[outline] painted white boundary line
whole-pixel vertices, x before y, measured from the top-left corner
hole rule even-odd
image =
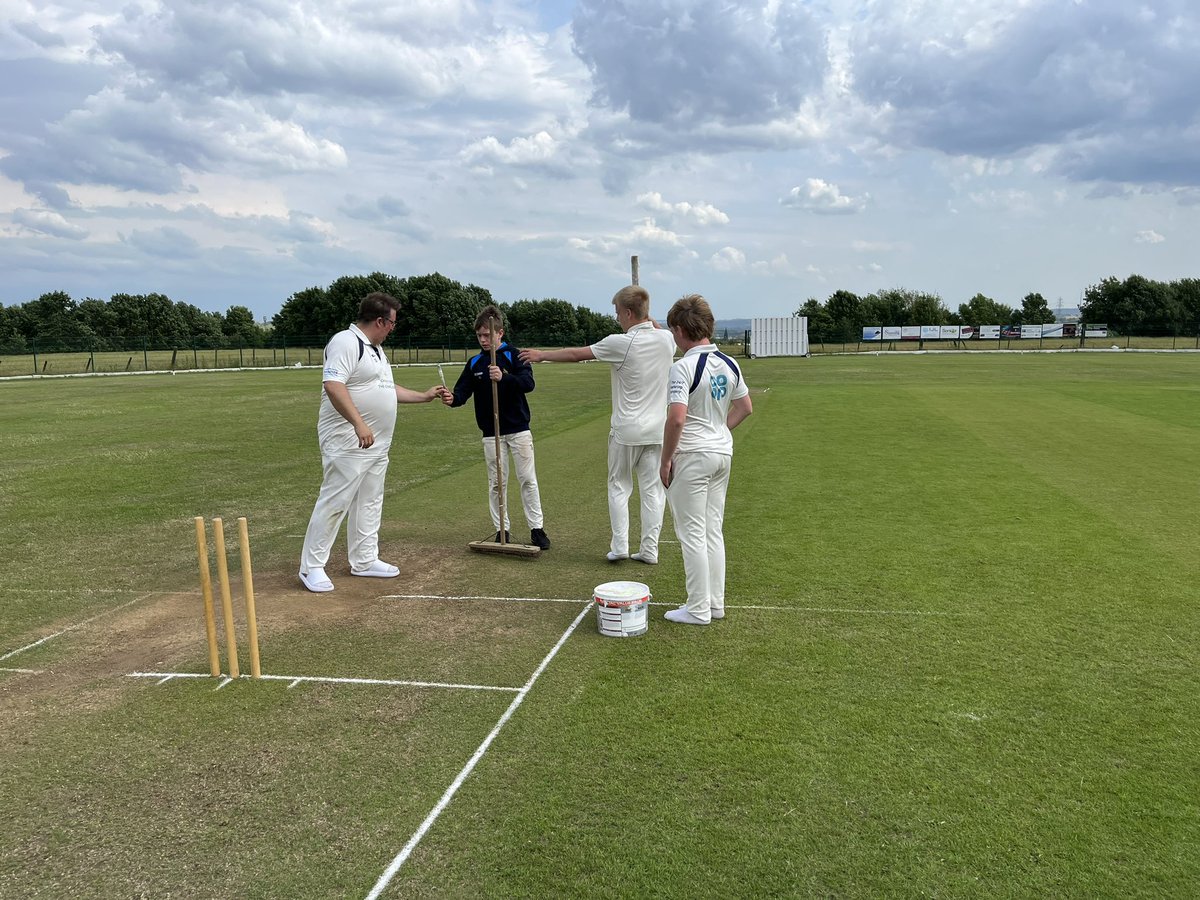
[[[292,675],[273,675],[263,674],[258,680],[247,674],[240,674],[239,679],[289,682],[288,686],[289,690],[302,683],[323,683],[365,685],[400,686],[511,692],[520,692],[522,688],[502,686],[454,683],[444,683],[410,680]],[[159,679],[156,683],[160,685],[178,678],[209,678],[214,677],[206,673],[152,672],[134,672],[126,675],[127,678],[148,678]],[[226,675],[221,675],[222,683],[218,686],[218,690],[234,680]]]
[[[0,656],[0,662],[24,652],[62,635],[78,629],[101,617],[117,611],[153,596],[158,592],[151,592],[107,610],[101,612],[76,624],[69,626],[56,633],[49,635],[23,647],[8,652]]]
[[[591,610],[590,602],[581,611],[542,661],[525,685],[520,690],[494,728],[484,740],[424,821],[383,873],[367,896],[366,900],[376,900],[385,889],[430,828],[447,806],[472,770],[488,749],[500,731],[522,703],[534,684],[579,624]]]
[[[772,605],[743,605],[727,604],[725,609],[736,610],[744,610],[874,615],[932,617],[951,617],[969,615],[965,613],[912,610],[887,610],[856,608],[810,607],[778,606]],[[380,596],[380,600],[434,600],[462,602],[467,601],[530,602],[557,603],[578,603],[580,598],[535,598],[474,595],[451,596],[447,595],[419,595],[392,594]],[[647,606],[676,607],[682,605],[678,602],[648,601]]]
[[[20,668],[12,668],[0,667],[0,672],[21,674],[40,675],[45,673],[41,670],[36,670]]]
[[[14,588],[6,589],[5,593],[18,595],[23,594],[64,594],[87,595],[128,594],[139,594],[136,589],[110,589],[92,588],[70,589],[38,588]]]

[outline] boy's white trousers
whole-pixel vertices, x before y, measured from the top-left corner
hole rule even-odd
[[[712,612],[724,610],[725,576],[725,550],[723,536],[723,515],[731,467],[731,456],[709,452],[687,452],[675,454],[672,481],[667,493],[676,533],[681,545],[684,564],[687,594],[686,611],[700,619],[710,622]]]
[[[509,504],[507,500],[509,480],[509,454],[513,458],[526,521],[530,529],[543,528],[543,516],[535,467],[534,447],[531,432],[524,431],[513,434],[500,436],[501,451],[501,467],[506,497],[504,530],[510,530]],[[489,505],[494,529],[500,530],[499,495],[497,487],[496,456],[495,437],[483,437],[483,446],[489,484]]]
[[[610,434],[608,446],[608,503],[612,535],[610,549],[617,556],[627,555],[629,547],[629,504],[633,491],[634,477],[636,473],[640,496],[641,539],[639,549],[643,557],[653,560],[658,559],[658,544],[666,503],[666,492],[659,477],[660,445],[631,446],[617,443]]]

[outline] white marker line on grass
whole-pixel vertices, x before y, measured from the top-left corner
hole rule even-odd
[[[44,674],[43,670],[36,670],[20,668],[12,668],[0,667],[0,672],[5,672],[9,673],[37,675]]]
[[[24,652],[62,635],[78,629],[103,616],[117,611],[153,596],[158,592],[153,592],[137,597],[132,600],[97,614],[74,625],[68,627],[56,633],[49,635],[30,644],[4,654],[0,656],[1,661]]]
[[[404,680],[342,677],[261,675],[262,680],[273,680],[290,681],[289,688],[303,682],[366,685],[403,686],[510,692],[517,692],[521,689],[514,687],[456,683],[443,683],[414,680]]]
[[[536,602],[559,603],[579,603],[581,598],[540,598],[532,597],[522,598],[474,595],[453,596],[443,595],[384,595],[379,599],[426,600],[472,601]]]
[[[302,683],[323,683],[361,685],[418,687],[508,692],[515,693],[522,689],[517,687],[457,683],[444,683],[415,680],[291,675],[273,675],[263,674],[258,680],[247,674],[240,674],[239,679],[289,682],[288,690]],[[209,678],[214,677],[206,673],[148,672],[134,672],[124,676],[130,678],[150,678],[159,679],[155,685],[160,685],[177,678]],[[217,689],[224,687],[233,680],[227,675],[221,675],[222,682]]]
[[[834,614],[851,614],[901,616],[929,616],[938,617],[947,616],[951,617],[970,615],[966,613],[914,610],[851,608],[813,607],[798,607],[755,605],[727,605],[726,609],[827,613]]]
[[[590,611],[589,603],[576,617],[519,692],[495,726],[460,772],[418,829],[380,877],[365,900],[376,900],[384,890],[443,811],[504,726],[523,702],[534,684],[579,624]]]
[[[967,613],[909,610],[857,608],[807,607],[763,605],[746,605],[726,604],[726,610],[743,610],[799,612],[903,616],[963,616]],[[416,600],[522,602],[579,603],[579,598],[540,598],[473,595],[450,596],[446,595],[412,595],[395,594],[383,596],[379,599]],[[680,602],[648,601],[647,606],[674,607],[681,606]]]
[[[73,589],[29,588],[6,589],[6,593],[15,594],[68,594],[91,595],[118,594],[133,594],[138,592],[133,589],[97,589],[93,588]]]

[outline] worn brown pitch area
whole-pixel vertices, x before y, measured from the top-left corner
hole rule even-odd
[[[181,592],[148,592],[134,603],[120,604],[91,621],[5,662],[7,667],[35,670],[36,674],[13,672],[0,673],[0,735],[51,705],[61,714],[91,711],[113,704],[132,684],[123,677],[135,671],[208,671],[202,595],[198,590]],[[260,647],[274,638],[292,631],[377,621],[380,629],[396,627],[394,610],[379,605],[379,598],[397,592],[428,593],[452,564],[430,548],[412,547],[400,562],[401,576],[391,579],[353,577],[335,565],[328,570],[337,587],[332,593],[315,594],[304,589],[294,572],[256,572],[254,580]],[[404,629],[445,635],[445,625],[436,610],[418,605],[404,610]],[[244,603],[240,578],[230,578],[242,674],[249,674]],[[214,604],[223,673],[227,665],[219,589],[214,585]],[[77,625],[73,621],[47,624],[41,631],[27,636],[27,643]],[[270,671],[270,657],[264,653],[263,671]]]

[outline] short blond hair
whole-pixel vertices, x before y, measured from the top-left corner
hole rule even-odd
[[[643,320],[647,318],[649,313],[650,296],[648,290],[638,285],[629,285],[619,290],[613,297],[613,303],[618,307],[630,311],[636,319]]]
[[[667,316],[667,323],[670,328],[679,327],[687,338],[694,341],[711,340],[715,326],[715,320],[709,304],[701,294],[692,294],[681,298],[672,306]]]

